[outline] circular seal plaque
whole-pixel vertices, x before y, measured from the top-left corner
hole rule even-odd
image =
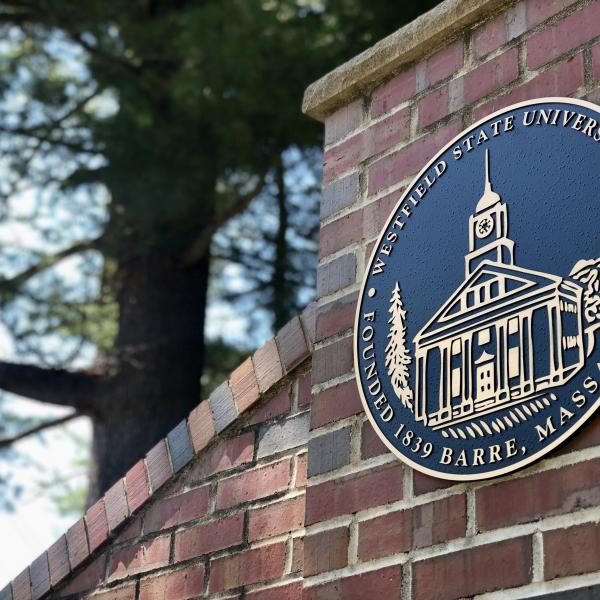
[[[365,410],[380,437],[396,455],[415,468],[434,476],[455,480],[481,479],[506,473],[532,463],[566,439],[590,418],[600,402],[600,108],[591,103],[563,98],[546,98],[513,105],[473,125],[436,154],[402,195],[380,235],[366,269],[355,320],[355,371]]]

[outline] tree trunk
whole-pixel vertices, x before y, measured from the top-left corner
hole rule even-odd
[[[274,318],[273,329],[277,331],[286,324],[293,315],[294,297],[294,291],[287,278],[289,249],[286,237],[287,237],[289,217],[285,184],[285,170],[281,156],[275,170],[277,193],[276,197],[279,217],[277,232],[275,238],[275,257],[271,281],[273,293],[273,298],[271,308]]]
[[[209,259],[208,254],[192,265],[183,266],[176,256],[164,256],[162,252],[154,251],[132,259],[119,261],[117,272],[119,316],[119,328],[115,346],[115,353],[118,366],[117,373],[104,389],[97,405],[101,409],[93,416],[93,437],[88,506],[99,497],[159,440],[184,418],[200,401],[200,380],[202,372],[204,345],[204,326]]]

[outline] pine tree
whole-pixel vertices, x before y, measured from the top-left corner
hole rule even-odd
[[[389,320],[390,328],[388,335],[389,342],[386,347],[386,365],[394,390],[404,406],[412,410],[413,392],[409,385],[409,374],[408,367],[412,361],[409,350],[406,344],[406,327],[405,323],[406,313],[403,303],[399,284],[396,282],[390,301],[389,312],[391,316]]]

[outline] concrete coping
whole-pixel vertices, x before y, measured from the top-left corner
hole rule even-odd
[[[371,47],[309,85],[304,94],[302,112],[322,122],[332,112],[373,88],[402,67],[427,55],[468,27],[484,19],[505,5],[509,4],[512,0],[446,0],[434,8],[380,41]]]

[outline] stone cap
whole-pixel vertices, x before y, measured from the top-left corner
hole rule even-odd
[[[429,54],[469,26],[477,23],[513,0],[446,0],[437,6],[388,36],[360,54],[322,77],[307,88],[304,94],[302,109],[304,113],[320,121],[324,121],[328,114],[370,90],[406,65]]]
[[[0,591],[0,600],[40,600],[61,583],[122,531],[136,513],[167,483],[173,480],[176,475],[225,430],[312,355],[315,339],[316,304],[313,303],[288,323],[241,365],[182,421],[161,440],[120,479],[73,525],[51,546]]]

